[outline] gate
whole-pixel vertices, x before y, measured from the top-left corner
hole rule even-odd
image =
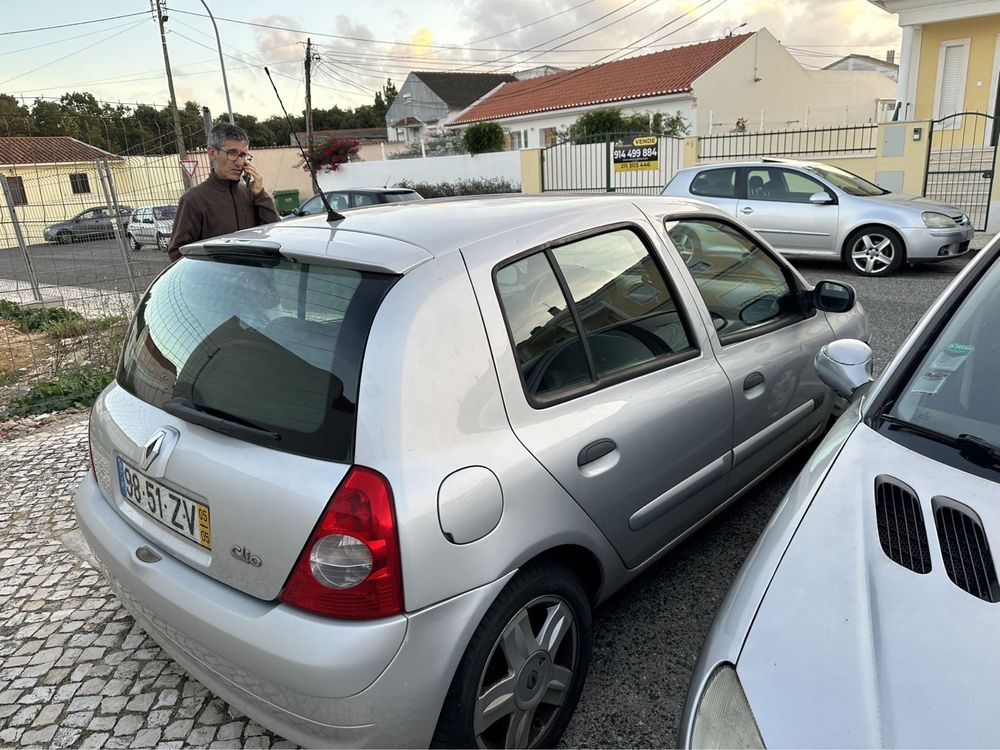
[[[684,138],[647,133],[610,133],[565,140],[542,150],[542,192],[604,193],[613,192],[657,195],[682,165]]]
[[[970,222],[977,231],[986,230],[995,171],[997,135],[994,116],[977,112],[964,112],[932,121],[923,196],[959,207],[969,216]]]

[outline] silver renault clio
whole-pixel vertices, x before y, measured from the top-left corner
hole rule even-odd
[[[812,369],[812,351],[840,336],[867,338],[867,320],[850,287],[833,281],[811,286],[757,237],[712,207],[659,197],[522,197],[402,203],[375,211],[290,220],[193,245],[153,283],[135,312],[115,381],[96,402],[90,423],[91,470],[74,497],[80,525],[116,593],[149,634],[192,675],[242,712],[297,743],[316,746],[546,747],[558,741],[580,696],[591,654],[591,610],[825,428],[836,400]]]

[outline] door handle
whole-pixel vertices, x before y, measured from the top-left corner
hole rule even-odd
[[[617,449],[617,445],[612,439],[601,439],[591,443],[582,449],[578,455],[578,468],[591,463],[611,453]]]
[[[749,207],[745,207],[741,209],[741,213],[746,214],[752,214],[753,212],[753,208]]]
[[[759,386],[764,384],[765,378],[763,374],[759,372],[754,372],[746,377],[743,383],[743,390],[748,391]]]

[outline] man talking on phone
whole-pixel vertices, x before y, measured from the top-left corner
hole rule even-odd
[[[221,123],[212,128],[208,146],[208,153],[211,163],[211,173],[202,183],[187,190],[180,199],[168,251],[172,263],[182,257],[181,246],[205,239],[278,221],[279,217],[272,197],[265,189],[262,175],[252,164],[252,155],[248,153],[249,139],[244,130],[232,124]]]

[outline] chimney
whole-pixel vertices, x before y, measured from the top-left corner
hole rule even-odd
[[[886,62],[894,65],[895,57],[895,49],[889,49],[886,54]]]

